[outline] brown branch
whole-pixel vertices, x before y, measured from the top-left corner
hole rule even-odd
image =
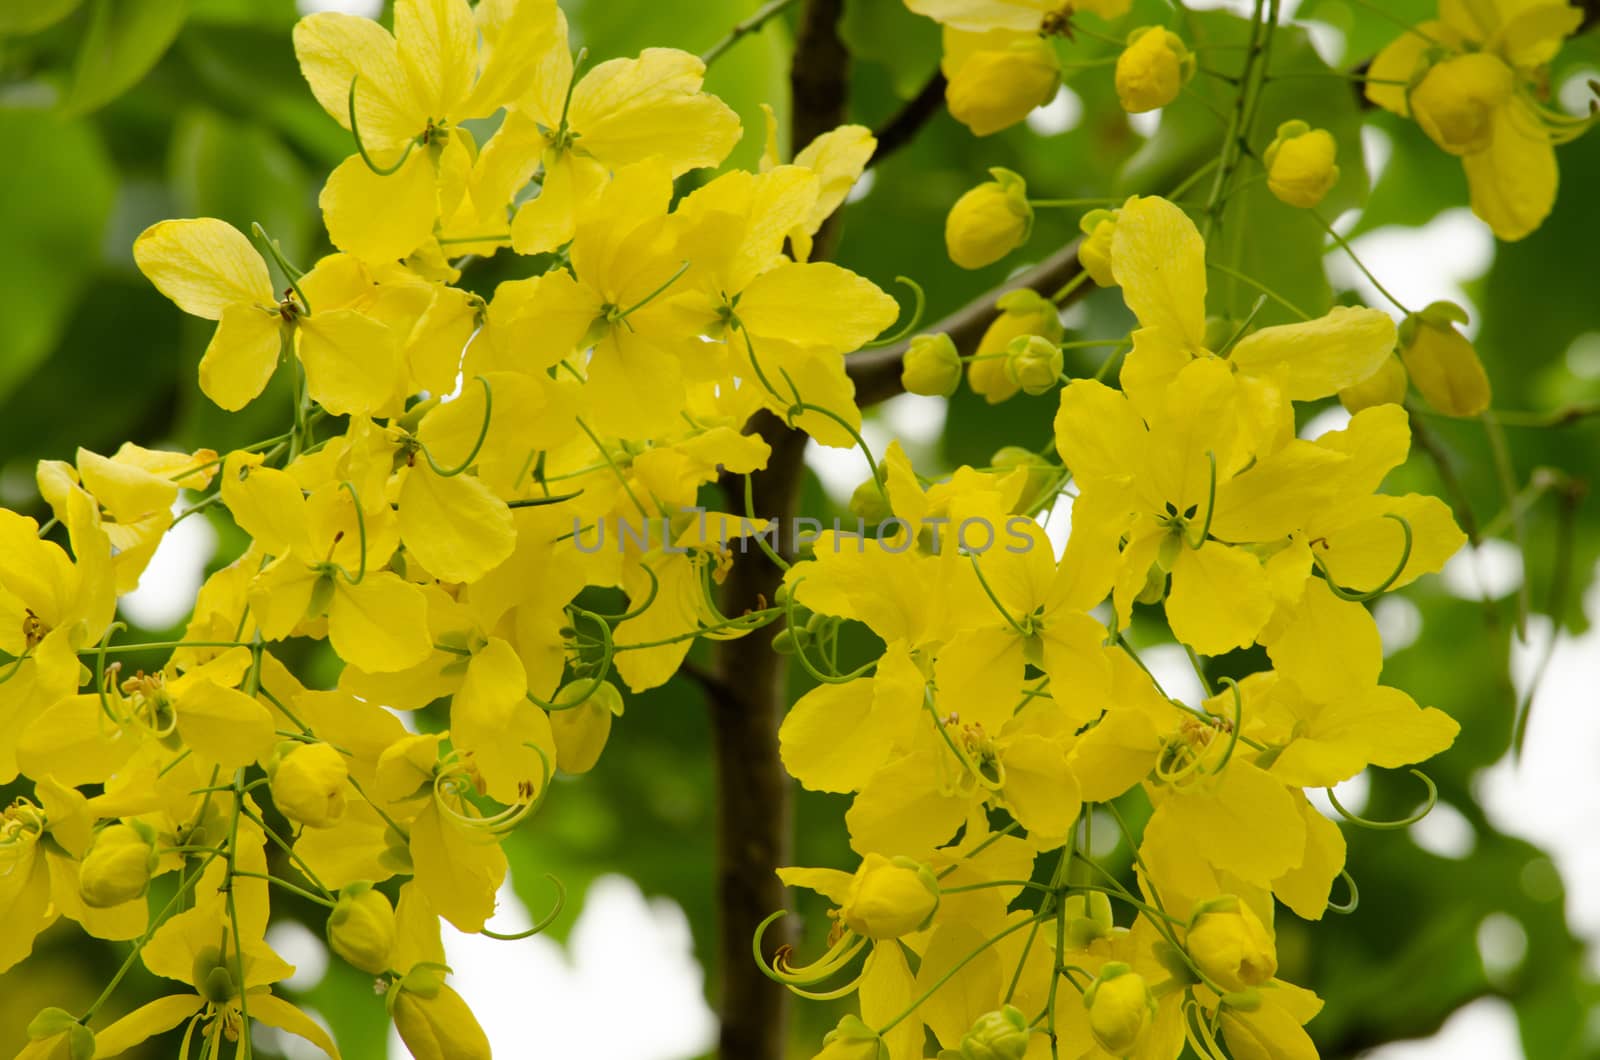
[[[922,88],[882,125],[873,133],[878,145],[868,166],[876,165],[914,140],[917,133],[939,110],[943,103],[947,82],[942,72],[936,70]]]
[[[762,974],[752,961],[751,940],[762,919],[787,905],[787,895],[775,871],[791,862],[791,783],[779,757],[777,733],[787,707],[787,658],[772,649],[776,624],[718,645],[713,682],[707,684],[718,778],[718,995],[721,1018],[720,1055],[726,1060],[782,1060],[787,1051],[788,992]],[[844,0],[807,0],[800,14],[791,72],[791,140],[797,149],[846,120],[850,56],[837,31]],[[788,551],[803,476],[806,436],[770,413],[760,412],[748,425],[772,447],[765,470],[751,481],[755,515],[777,522],[779,553]],[[774,599],[782,571],[754,549],[734,562],[724,589],[724,609],[732,616],[760,609]],[[784,917],[768,930],[763,955],[769,961],[779,947],[793,943],[793,925]],[[731,475],[720,484],[732,510],[742,510],[742,479]],[[818,233],[812,257],[826,257],[835,229],[830,223]]]
[[[962,353],[971,353],[996,315],[995,301],[1011,290],[1030,288],[1048,296],[1078,275],[1082,268],[1078,258],[1078,241],[1068,244],[1034,267],[984,294],[943,319],[923,329],[925,333],[943,332],[949,335]],[[856,354],[847,359],[847,371],[855,384],[857,404],[864,408],[903,393],[900,377],[901,362],[908,340],[888,347]],[[1090,285],[1086,284],[1075,289],[1063,304],[1068,304],[1090,291]]]

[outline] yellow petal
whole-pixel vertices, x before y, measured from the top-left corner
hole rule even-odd
[[[235,451],[225,458],[220,486],[223,501],[239,528],[255,540],[261,551],[269,555],[281,556],[292,552],[306,556],[310,548],[307,536],[305,504],[300,485],[285,471],[263,466],[261,455]]]
[[[1189,348],[1198,349],[1204,346],[1205,297],[1206,293],[1205,248],[1196,226],[1180,208],[1159,197],[1132,198],[1120,209],[1113,241],[1112,266],[1127,303],[1143,327],[1159,329]]]
[[[185,743],[199,755],[227,769],[239,768],[250,764],[270,753],[276,741],[272,717],[264,706],[241,692],[206,681],[200,681],[184,691],[178,700],[176,708],[178,730]]]
[[[228,411],[238,411],[262,392],[276,370],[282,343],[282,321],[264,312],[254,304],[239,302],[223,308],[219,325],[200,362],[199,381],[202,391],[220,407]]]
[[[284,1000],[269,993],[255,993],[248,998],[247,1003],[251,1018],[288,1032],[311,1043],[333,1060],[340,1060],[339,1050],[324,1029],[298,1008]]]
[[[1305,694],[1320,702],[1331,702],[1344,697],[1361,696],[1376,683],[1382,664],[1381,640],[1371,615],[1361,604],[1337,598],[1323,580],[1315,578],[1307,581],[1301,601],[1284,627],[1266,647],[1273,664]]]
[[[495,896],[506,873],[505,857],[497,844],[473,842],[455,825],[443,817],[433,799],[411,824],[411,850],[415,868],[415,879],[439,914],[461,931],[471,933],[479,932],[495,909]]]
[[[177,1027],[199,1011],[205,1002],[198,994],[178,994],[160,998],[143,1006],[96,1032],[94,1056],[107,1060],[122,1054],[155,1036]]]
[[[1295,439],[1277,451],[1264,456],[1247,471],[1219,484],[1209,532],[1220,540],[1241,543],[1274,541],[1308,525],[1317,512],[1334,500],[1342,467],[1349,459],[1329,449]]]
[[[318,199],[330,240],[340,249],[376,264],[403,259],[429,238],[438,215],[435,166],[426,150],[414,150],[397,172],[387,176],[377,174],[358,156],[351,156],[332,171]]]
[[[1057,742],[1038,735],[1023,735],[1012,739],[1002,752],[1001,759],[1005,772],[1002,794],[1005,804],[1032,839],[1042,846],[1065,838],[1077,817],[1081,804],[1078,782],[1069,768],[1064,748]]]
[[[103,782],[120,768],[138,748],[140,741],[108,720],[102,712],[98,695],[80,695],[62,699],[27,724],[18,740],[17,755],[19,767],[24,774],[35,779],[51,777],[68,787]]]
[[[459,114],[454,109],[470,92],[476,70],[477,32],[467,0],[395,0],[394,20],[398,59],[416,101],[430,116],[454,120],[488,116],[483,114]]]
[[[335,415],[354,415],[380,413],[392,402],[400,384],[399,348],[391,328],[370,317],[346,308],[321,312],[303,320],[299,328],[298,354],[306,372],[307,395]]]
[[[362,670],[378,673],[404,669],[422,662],[432,650],[426,619],[426,601],[420,589],[389,572],[368,570],[360,584],[351,585],[339,580],[329,610],[328,637],[338,655]]]
[[[508,643],[495,637],[469,661],[466,677],[451,706],[451,734],[456,746],[471,757],[483,779],[489,796],[505,805],[529,801],[538,794],[556,764],[556,748],[547,714],[526,699],[526,676],[519,658]]]
[[[1494,112],[1492,141],[1488,149],[1463,157],[1473,212],[1490,225],[1497,237],[1508,242],[1522,239],[1539,227],[1552,209],[1556,198],[1558,173],[1555,151],[1532,104],[1519,95]]]
[[[1355,517],[1339,529],[1325,533],[1317,550],[1328,571],[1340,586],[1357,593],[1372,591],[1390,579],[1405,553],[1405,530],[1393,516],[1404,518],[1411,527],[1412,545],[1402,573],[1391,583],[1391,589],[1405,586],[1424,574],[1437,572],[1466,542],[1466,535],[1457,527],[1451,508],[1436,496],[1409,494],[1400,497],[1374,496],[1356,507]]]
[[[1306,847],[1302,864],[1273,882],[1273,891],[1276,897],[1303,919],[1319,920],[1326,910],[1332,887],[1345,863],[1346,845],[1342,832],[1338,825],[1315,810],[1302,794],[1296,801],[1306,828]]]
[[[1329,396],[1372,375],[1396,347],[1396,326],[1388,314],[1368,308],[1337,307],[1324,316],[1310,321],[1264,328],[1242,338],[1228,358],[1244,374],[1276,376],[1291,401],[1310,401]]]
[[[475,582],[510,557],[517,541],[510,508],[475,477],[465,473],[450,477],[438,476],[425,463],[408,469],[398,497],[401,538],[408,550],[427,571],[445,582]]]
[[[1250,645],[1272,612],[1273,602],[1266,574],[1260,562],[1250,553],[1208,540],[1198,551],[1183,547],[1172,573],[1172,587],[1166,603],[1166,613],[1175,635],[1202,655],[1212,656]]]
[[[415,98],[399,61],[394,38],[374,20],[338,13],[315,13],[299,20],[293,30],[294,47],[303,73],[317,101],[342,127],[349,129],[349,97],[352,81],[357,80],[357,119],[368,151],[392,147],[422,133],[430,114]],[[388,157],[379,157],[380,164],[388,164]]]
[[[1199,851],[1215,867],[1249,882],[1265,886],[1302,862],[1307,828],[1286,785],[1254,766],[1235,757],[1210,789],[1199,788],[1175,793],[1158,806],[1147,828],[1147,841],[1151,830],[1181,836],[1183,846]]]
[[[938,780],[940,767],[935,754],[950,754],[941,744],[937,751],[925,750],[901,756],[877,772],[856,798],[846,816],[852,847],[857,853],[916,856],[948,841],[962,824],[969,800],[959,795],[945,794]]]
[[[134,244],[134,259],[143,273],[163,293],[187,313],[207,319],[221,319],[226,308],[237,303],[271,305],[276,301],[266,263],[242,233],[221,220],[207,218],[163,221],[144,230]]]
[[[584,150],[614,168],[657,155],[668,161],[673,177],[692,169],[720,164],[737,141],[741,130],[737,115],[718,98],[700,91],[705,68],[699,57],[675,49],[647,48],[635,59],[615,59],[600,64],[583,76],[573,92],[570,114],[573,126],[581,133]]]
[[[796,346],[823,349],[838,353],[854,351],[892,325],[899,312],[896,301],[871,282],[832,263],[790,263],[766,272],[751,283],[739,302],[738,313],[760,350],[762,338],[784,340]],[[815,312],[818,305],[830,307],[825,315]]]

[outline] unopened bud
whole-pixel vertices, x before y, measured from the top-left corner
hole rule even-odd
[[[1041,336],[1018,336],[1008,346],[1005,361],[1007,374],[1011,381],[1032,397],[1049,392],[1060,381],[1063,365],[1063,355],[1059,345]]]
[[[1111,962],[1103,965],[1097,978],[1083,996],[1091,1031],[1097,1042],[1105,1051],[1117,1056],[1125,1056],[1135,1048],[1154,1018],[1157,1006],[1143,977],[1121,962]]]
[[[1006,293],[996,301],[998,315],[986,330],[968,370],[969,387],[991,404],[997,404],[1014,396],[1020,389],[1007,372],[1005,355],[1011,342],[1019,336],[1036,335],[1058,343],[1064,331],[1056,304],[1032,289],[1023,288]]]
[[[1185,945],[1197,967],[1212,981],[1228,991],[1241,992],[1270,981],[1276,973],[1277,965],[1274,942],[1270,933],[1251,907],[1234,896],[1227,895],[1199,904],[1192,917]]]
[[[1023,1013],[1012,1005],[1006,1005],[1002,1009],[986,1013],[978,1018],[962,1040],[959,1052],[960,1060],[1021,1060],[1027,1050],[1030,1038],[1027,1020]]]
[[[402,985],[387,994],[392,1019],[401,1039],[415,1060],[491,1060],[491,1049],[487,1037],[465,1001],[449,986],[440,984],[430,997]]]
[[[550,722],[557,749],[557,765],[565,772],[576,775],[589,771],[596,763],[608,740],[613,718],[622,714],[624,707],[620,691],[609,681],[602,681],[595,685],[590,679],[584,678],[569,684],[557,692],[555,702],[566,709],[550,712]],[[571,700],[592,686],[594,690],[579,704],[568,706]]]
[[[367,883],[354,883],[342,889],[334,909],[327,922],[327,936],[332,950],[349,964],[372,975],[379,975],[389,968],[389,956],[395,945],[396,933],[395,910],[387,897]]]
[[[1494,137],[1494,117],[1497,110],[1509,101],[1515,89],[1515,75],[1501,58],[1488,50],[1463,54],[1434,64],[1409,93],[1409,106],[1420,127],[1442,149],[1456,155],[1474,154],[1487,148]]]
[[[1491,398],[1491,387],[1483,366],[1472,344],[1455,326],[1466,321],[1466,315],[1459,307],[1447,302],[1436,302],[1402,322],[1399,332],[1402,359],[1410,378],[1429,405],[1446,416],[1473,417],[1488,408]]]
[[[26,1031],[31,1045],[18,1056],[30,1060],[92,1060],[95,1050],[95,1037],[92,1031],[63,1009],[52,1007],[41,1010],[27,1026]]]
[[[957,200],[947,217],[945,231],[947,250],[952,261],[965,269],[978,269],[998,261],[1027,241],[1033,220],[1033,212],[1026,196],[1026,185],[1022,177],[1015,172],[995,166],[989,170],[995,179],[972,188]]]
[[[1129,113],[1140,113],[1164,107],[1176,99],[1184,84],[1193,73],[1196,62],[1181,38],[1169,30],[1156,26],[1138,28],[1130,34],[1127,45],[1117,59],[1115,70],[1115,86],[1122,108]]]
[[[879,854],[868,853],[855,874],[841,910],[841,918],[847,927],[859,934],[873,939],[893,939],[920,930],[926,926],[938,906],[940,897],[937,879],[926,865],[907,857],[886,858]]]
[[[84,904],[92,908],[108,908],[139,898],[145,894],[158,860],[148,827],[118,823],[103,828],[94,835],[80,868],[79,891]]]
[[[813,1060],[889,1060],[890,1055],[886,1043],[859,1018],[853,1015],[844,1015],[836,1026],[824,1039],[823,1049]]]
[[[1265,151],[1263,158],[1269,190],[1281,201],[1294,207],[1311,208],[1319,204],[1338,179],[1340,170],[1336,164],[1337,143],[1327,130],[1310,128],[1304,121],[1293,120],[1279,125],[1276,137]]]
[[[1116,212],[1104,209],[1095,209],[1080,218],[1079,226],[1083,234],[1078,253],[1080,262],[1096,284],[1102,287],[1116,286],[1116,282],[1111,264],[1111,249],[1116,226]]]
[[[907,392],[927,396],[947,397],[955,392],[961,380],[962,363],[953,341],[946,333],[931,334],[912,337],[902,360],[902,383]]]
[[[1059,62],[1052,45],[1037,34],[1017,34],[1006,47],[980,48],[967,54],[953,71],[947,69],[946,104],[952,116],[979,136],[990,135],[1023,120],[1032,110],[1052,99],[1059,84]]]
[[[319,828],[331,826],[342,817],[346,806],[344,788],[348,779],[348,768],[343,756],[328,743],[293,743],[282,748],[283,753],[275,758],[269,769],[271,791],[275,805],[289,819],[308,826]]]

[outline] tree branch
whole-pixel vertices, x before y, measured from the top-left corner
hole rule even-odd
[[[777,733],[787,707],[787,659],[772,649],[777,623],[718,645],[713,682],[707,683],[718,777],[718,992],[721,1016],[720,1055],[726,1060],[782,1060],[787,1050],[788,991],[753,967],[750,949],[755,929],[769,914],[786,906],[788,896],[775,870],[791,862],[790,782],[779,757]],[[791,72],[791,141],[797,149],[846,120],[850,56],[837,32],[844,0],[806,0],[800,15]],[[748,424],[772,448],[765,470],[752,481],[753,514],[777,522],[779,554],[792,555],[791,533],[803,476],[806,436],[764,410]],[[782,571],[754,550],[737,558],[724,587],[724,610],[731,616],[765,607],[775,597]],[[793,941],[792,918],[784,918],[766,933],[765,959]],[[726,476],[720,483],[730,510],[742,510],[742,477]],[[830,223],[817,234],[812,258],[826,257],[835,229]]]
[[[970,353],[976,347],[984,332],[997,315],[995,301],[1011,290],[1030,288],[1048,296],[1078,275],[1082,268],[1078,258],[1078,242],[1074,240],[1032,268],[984,294],[938,322],[921,330],[925,333],[943,332],[949,335],[962,353]],[[855,384],[857,404],[864,408],[904,392],[900,379],[902,357],[909,344],[907,340],[888,347],[854,354],[846,360],[847,372]],[[1069,304],[1089,292],[1090,286],[1086,284],[1073,291],[1063,304]]]
[[[947,82],[942,72],[936,70],[922,88],[882,125],[874,133],[878,145],[868,167],[878,164],[901,148],[912,142],[919,131],[942,107]]]

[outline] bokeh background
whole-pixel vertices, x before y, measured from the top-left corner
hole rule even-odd
[[[1600,593],[1590,589],[1600,542],[1600,504],[1577,506],[1565,550],[1560,506],[1547,494],[1527,505],[1519,547],[1482,425],[1424,417],[1426,429],[1487,540],[1377,609],[1389,653],[1384,677],[1461,720],[1458,745],[1429,767],[1442,801],[1428,820],[1398,833],[1346,829],[1361,906],[1315,925],[1280,920],[1281,973],[1328,998],[1312,1028],[1326,1058],[1560,1060],[1600,1054],[1600,633]],[[301,12],[332,8],[383,16],[380,0],[3,0],[0,28],[0,504],[37,513],[32,462],[121,443],[225,449],[276,433],[287,392],[226,416],[199,396],[194,371],[211,326],[183,316],[136,273],[129,248],[142,227],[169,216],[218,216],[242,228],[257,220],[301,263],[328,250],[314,204],[324,174],[351,151],[351,141],[314,103],[297,71],[288,31]],[[715,1034],[701,958],[711,952],[713,791],[706,712],[694,685],[680,680],[631,702],[597,770],[560,786],[537,819],[507,844],[513,867],[497,927],[512,932],[549,908],[556,875],[572,898],[549,935],[513,944],[446,934],[457,983],[504,1054],[666,1060],[704,1055]],[[1546,226],[1521,244],[1498,246],[1468,211],[1461,169],[1410,125],[1363,108],[1353,85],[1328,71],[1355,69],[1400,30],[1345,0],[1290,2],[1302,29],[1280,37],[1272,70],[1302,74],[1269,85],[1260,130],[1297,116],[1336,132],[1343,170],[1333,212],[1367,204],[1338,223],[1386,285],[1411,306],[1451,297],[1467,307],[1502,410],[1557,409],[1600,401],[1599,135],[1561,149],[1563,195]],[[992,164],[1023,172],[1037,196],[1091,196],[1168,188],[1216,151],[1217,123],[1200,97],[1132,122],[1117,109],[1108,66],[1085,66],[1023,126],[980,142],[942,113],[862,182],[846,208],[837,259],[887,287],[901,273],[924,284],[933,320],[1072,238],[1075,214],[1043,212],[1028,250],[984,271],[965,274],[943,259],[943,213]],[[1056,402],[1024,397],[991,409],[964,391],[950,402],[903,397],[872,413],[868,441],[899,437],[926,470],[985,463],[1002,444],[1042,445]],[[1248,236],[1242,266],[1308,309],[1378,295],[1336,250],[1314,268],[1324,235],[1256,187],[1229,213],[1224,230]],[[300,969],[285,990],[334,1029],[347,1057],[400,1056],[369,978],[325,957],[317,909],[286,896],[271,941]],[[843,32],[853,51],[852,118],[877,127],[922,87],[938,62],[938,31],[893,0],[849,0]],[[750,0],[568,0],[575,41],[601,59],[663,44],[702,52],[758,5]],[[27,1019],[47,1003],[81,1010],[126,952],[61,924],[40,939],[35,959],[0,979],[0,1056],[20,1048]],[[183,522],[122,610],[136,637],[175,635],[199,579],[241,547],[240,533],[215,511]],[[753,165],[761,149],[763,100],[785,117],[790,27],[780,18],[718,60],[707,84],[740,111],[748,133],[732,162]],[[1523,487],[1548,467],[1574,479],[1600,479],[1600,420],[1546,429],[1509,428],[1513,471]],[[848,866],[840,798],[805,794],[798,800],[798,858],[803,864]],[[1570,41],[1552,72],[1551,98],[1573,113],[1586,110],[1600,62],[1597,33]],[[1339,792],[1348,808],[1382,818],[1406,816],[1422,794],[1404,773],[1361,777]],[[812,451],[807,508],[834,515],[863,474],[857,455]],[[1134,633],[1171,693],[1185,695],[1195,680],[1164,629],[1144,615]],[[1100,295],[1068,311],[1069,338],[1120,336],[1130,321],[1115,295]],[[1211,42],[1240,39],[1239,5],[1186,4]],[[1420,454],[1392,478],[1389,489],[1444,489],[1437,463]],[[798,1010],[796,1056],[835,1022],[836,1010],[809,1004]],[[464,282],[485,294],[517,272],[504,256],[472,266]],[[138,970],[107,1011],[123,1011],[167,988]],[[1531,726],[1520,760],[1510,750],[1513,715],[1537,683]],[[296,657],[312,678],[332,682],[337,664],[317,646]],[[1083,38],[1063,48],[1068,62],[1092,63],[1115,52]],[[1380,0],[1401,21],[1431,17],[1429,0]],[[256,1042],[263,1057],[313,1055],[267,1033]],[[1336,406],[1307,416],[1311,435],[1342,423]],[[1144,22],[1169,21],[1176,5],[1139,0]],[[1254,294],[1221,288],[1217,308],[1246,309]],[[806,908],[813,945],[826,927],[820,909]]]

